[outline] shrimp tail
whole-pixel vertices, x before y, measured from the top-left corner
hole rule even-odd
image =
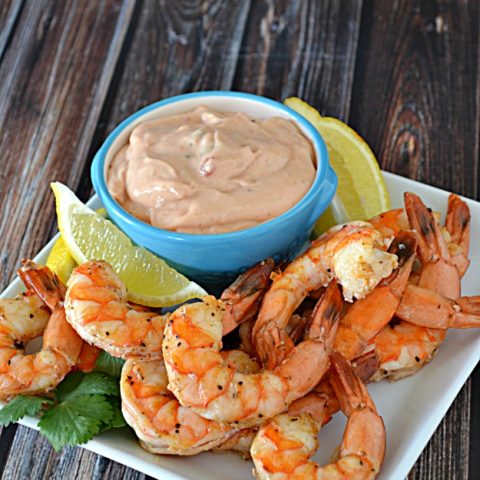
[[[24,259],[22,262],[22,267],[18,270],[18,274],[27,289],[34,291],[45,304],[53,311],[65,298],[66,287],[62,283],[54,272],[47,267],[39,265],[32,261]]]
[[[368,393],[365,386],[360,379],[351,365],[342,355],[334,351],[331,355],[331,376],[330,381],[339,402],[341,410],[345,413],[346,416],[350,416],[351,412],[355,409],[367,406],[376,412],[375,406]]]
[[[447,242],[441,232],[440,226],[431,211],[426,207],[418,196],[409,192],[405,192],[405,207],[411,228],[415,230],[417,236],[418,248],[418,256],[423,265],[419,282],[419,286],[443,293],[452,298],[456,298],[460,296],[460,277],[457,268],[452,260],[449,250]]]
[[[480,327],[480,296],[473,296],[469,297],[461,297],[456,300],[456,304],[461,308],[461,312],[458,312],[454,317],[454,321],[452,324],[452,328],[465,328]]]
[[[374,375],[377,371],[379,367],[379,359],[376,351],[373,349],[363,353],[352,361],[352,365],[354,368],[356,373],[363,383],[367,383]]]
[[[279,369],[284,377],[289,378],[290,388],[294,391],[300,391],[305,378],[312,378],[317,377],[320,379],[319,373],[326,373],[329,366],[329,353],[333,344],[342,310],[343,303],[341,294],[337,283],[333,281],[329,285],[322,297],[318,301],[312,316],[311,324],[307,331],[306,340],[296,347],[296,355],[292,356],[287,360],[283,362]],[[320,355],[317,347],[319,343],[323,343],[325,347]],[[309,358],[309,364],[307,369],[305,363],[305,358]],[[312,388],[310,386],[304,393],[304,395]],[[312,381],[308,381],[305,385],[311,385]],[[310,355],[309,351],[318,353]],[[302,354],[297,354],[302,350]],[[297,374],[302,371],[302,375]]]
[[[225,335],[233,330],[240,324],[256,317],[258,313],[263,297],[270,285],[270,277],[275,265],[273,259],[269,258],[251,268],[237,278],[222,294],[221,299],[224,303],[226,308],[223,320],[223,335]]]
[[[432,262],[444,257],[449,257],[448,245],[442,235],[439,225],[431,211],[424,204],[418,196],[410,192],[406,192],[404,197],[405,207],[411,228],[415,230],[417,234],[418,248],[418,253],[420,258],[423,263]]]
[[[305,339],[323,339],[328,349],[331,348],[335,337],[342,311],[343,305],[343,301],[341,293],[337,283],[333,280],[329,285],[325,292],[316,304],[309,323],[306,329],[305,335]]]
[[[295,345],[285,329],[281,328],[275,324],[269,324],[268,330],[258,333],[255,346],[256,350],[264,361],[267,369],[272,369],[274,368],[291,355],[295,348]]]
[[[331,383],[340,404],[341,409],[348,418],[347,425],[339,453],[339,458],[356,457],[359,463],[372,473],[378,472],[383,462],[386,444],[385,440],[386,436],[383,419],[378,415],[376,408],[365,386],[347,360],[337,353],[331,355],[332,373]]]
[[[453,261],[462,278],[469,266],[470,262],[468,258],[470,238],[470,223],[471,217],[469,207],[461,198],[454,194],[450,194],[448,201],[448,206],[445,226],[450,235],[453,244],[458,247],[455,252],[451,252]]]

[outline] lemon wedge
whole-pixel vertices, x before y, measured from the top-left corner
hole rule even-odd
[[[74,268],[77,264],[68,249],[62,237],[60,235],[52,248],[47,259],[46,266],[50,268],[60,279],[65,284],[66,284]],[[104,217],[108,215],[104,208],[97,209],[96,213]]]
[[[73,269],[77,265],[74,259],[71,255],[62,237],[60,236],[53,246],[47,259],[46,266],[50,268],[60,279],[65,285]]]
[[[144,248],[133,245],[130,239],[111,222],[101,216],[81,202],[69,188],[59,182],[50,184],[55,196],[59,230],[62,236],[63,242],[76,263],[81,264],[88,260],[103,260],[110,263],[125,284],[131,301],[140,304],[152,307],[159,307],[175,305],[193,298],[197,298],[206,294],[204,289],[170,267],[161,259]]]
[[[332,204],[316,223],[313,235],[317,236],[335,224],[353,220],[366,220],[391,208],[388,192],[378,163],[372,151],[366,142],[350,127],[338,119],[331,117],[322,117],[318,111],[307,103],[296,97],[286,98],[284,103],[289,107],[306,118],[321,134],[327,145],[331,165],[338,177],[338,189],[334,200]]]

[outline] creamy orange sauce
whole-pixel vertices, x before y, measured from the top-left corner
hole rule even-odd
[[[265,119],[254,119],[242,113],[214,111],[203,106],[184,113],[141,123],[133,129],[128,141],[113,158],[107,173],[108,189],[118,203],[135,217],[160,228],[187,233],[218,233],[238,230],[253,226],[279,216],[297,203],[308,191],[316,176],[316,163],[314,151],[310,142],[292,121],[276,117]]]

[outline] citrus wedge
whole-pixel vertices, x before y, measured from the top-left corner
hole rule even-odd
[[[60,279],[65,284],[66,284],[74,268],[77,264],[68,249],[62,237],[60,235],[52,248],[47,259],[46,266],[50,268]],[[108,215],[104,208],[97,209],[96,213],[104,217]]]
[[[110,221],[104,218],[81,202],[69,188],[58,182],[54,182],[51,186],[55,196],[58,224],[64,243],[75,261],[79,264],[91,259],[108,261],[126,285],[130,300],[136,303],[153,307],[169,306],[181,303],[187,300],[200,297],[207,293],[201,287],[170,267],[161,259],[145,249],[132,244],[131,240]]]
[[[77,265],[74,259],[71,255],[62,237],[60,236],[53,246],[47,259],[46,266],[50,268],[60,279],[65,285],[73,269]]]
[[[366,220],[391,208],[388,192],[378,163],[372,151],[366,142],[350,127],[336,118],[330,117],[322,117],[318,111],[299,98],[292,97],[285,100],[284,104],[303,116],[319,131],[326,143],[329,154],[330,163],[338,178],[338,189],[333,203],[320,218],[314,228],[314,234],[318,235],[337,223],[353,220]]]

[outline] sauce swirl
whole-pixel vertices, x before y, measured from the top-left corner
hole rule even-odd
[[[277,217],[295,205],[308,191],[316,176],[316,159],[311,143],[292,121],[277,117],[257,120],[242,113],[215,111],[203,106],[184,113],[141,123],[133,129],[128,143],[119,150],[110,163],[107,174],[107,186],[114,199],[128,212],[143,221],[166,230],[197,234],[230,232],[247,228]]]

